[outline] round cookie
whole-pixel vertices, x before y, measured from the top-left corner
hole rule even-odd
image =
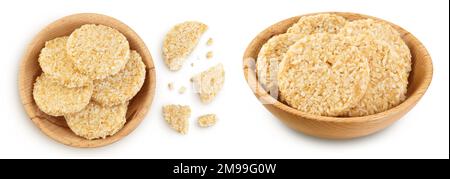
[[[358,39],[357,42],[359,49],[367,56],[371,70],[371,79],[366,93],[359,103],[348,112],[348,116],[365,116],[385,111],[399,104],[406,99],[406,96],[409,74],[411,70],[411,57],[410,50],[400,36],[398,32],[389,25],[383,22],[370,19],[351,21],[347,26],[343,28],[341,33]]]
[[[130,58],[124,69],[118,73],[114,75],[101,80],[94,81],[94,87],[93,100],[99,103],[104,106],[112,106],[123,103],[133,98],[138,92],[141,88],[144,82],[146,73],[145,66],[139,53],[133,50],[130,55]]]
[[[81,111],[89,102],[92,95],[93,89],[92,82],[89,85],[77,88],[68,88],[60,84],[56,79],[52,78],[45,74],[43,74],[37,78],[34,85],[33,94],[34,99],[38,107],[45,113],[49,115],[56,116],[60,116]]]
[[[82,73],[87,75],[92,79],[103,79],[109,76],[117,73],[124,67],[128,60],[130,51],[129,48],[129,44],[125,36],[115,29],[102,25],[88,24],[82,26],[74,31],[69,37],[67,43],[67,53],[73,60],[76,68]]]
[[[38,59],[40,65],[44,73],[48,74],[50,77],[54,78],[63,85],[64,85],[70,88],[79,87],[84,86],[90,84],[92,80],[90,78],[76,70],[73,62],[71,58],[67,55],[66,51],[66,47],[68,36],[56,38],[45,43],[45,47],[42,49]]]
[[[294,33],[299,34],[303,36],[309,35],[317,33],[332,33],[334,34],[338,32],[340,28],[344,27],[348,20],[338,15],[325,13],[323,14],[312,15],[306,16],[302,16],[297,23],[296,23],[290,27],[287,31],[287,33]]]
[[[76,135],[83,137],[90,140],[101,138],[105,138],[108,136],[114,135],[117,132],[123,127],[126,121],[126,114],[127,110],[128,102],[115,106],[109,107],[105,107],[94,102],[92,102],[87,105],[85,109],[77,113],[69,114],[64,116],[69,127]]]
[[[341,116],[357,103],[363,96],[367,88],[370,78],[370,70],[368,62],[365,56],[360,52],[356,46],[351,45],[352,39],[347,37],[324,33],[320,33],[305,37],[290,47],[283,60],[280,65],[280,69],[278,75],[279,89],[281,98],[290,106],[304,112],[317,115],[330,116]]]
[[[258,55],[258,58],[256,62],[256,66],[258,77],[259,82],[263,85],[270,94],[276,93],[278,89],[277,84],[277,76],[278,68],[279,64],[283,58],[289,47],[299,40],[303,37],[297,34],[288,33],[275,36],[268,40],[262,47]]]

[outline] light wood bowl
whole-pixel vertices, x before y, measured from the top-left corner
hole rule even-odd
[[[22,103],[28,115],[37,127],[44,133],[51,138],[66,145],[75,147],[86,148],[101,147],[115,142],[126,136],[134,130],[144,118],[150,107],[154,96],[155,88],[155,78],[156,78],[153,61],[150,53],[142,39],[129,27],[123,23],[111,17],[98,14],[84,13],[82,14],[76,14],[64,17],[52,23],[39,32],[29,45],[23,58],[20,65],[19,76],[19,91]],[[50,116],[42,112],[37,106],[32,96],[33,87],[36,77],[40,75],[42,71],[38,63],[38,56],[46,41],[53,39],[57,37],[70,35],[72,31],[85,24],[102,24],[116,29],[125,35],[129,42],[130,48],[139,52],[146,67],[146,78],[142,88],[134,98],[130,101],[126,117],[127,121],[124,127],[114,135],[104,139],[90,140],[85,139],[74,134],[68,127],[63,117],[56,117]]]
[[[245,52],[243,64],[244,74],[247,82],[253,91],[255,95],[268,110],[279,119],[290,127],[306,134],[318,137],[332,139],[346,139],[360,137],[372,134],[385,128],[395,122],[412,109],[424,94],[431,82],[433,70],[431,58],[426,49],[419,40],[414,37],[413,35],[397,25],[390,23],[399,33],[410,49],[412,56],[412,71],[410,75],[407,95],[407,99],[399,105],[389,110],[372,115],[361,117],[327,117],[308,114],[297,110],[285,104],[280,102],[267,93],[263,87],[258,82],[255,67],[255,61],[262,45],[269,39],[275,35],[285,33],[289,27],[299,20],[300,16],[287,19],[273,25],[262,32],[250,43]],[[349,20],[354,20],[368,18],[379,19],[377,18],[361,14],[338,12],[327,12],[343,16]]]

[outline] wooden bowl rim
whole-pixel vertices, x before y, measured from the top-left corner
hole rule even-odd
[[[426,49],[420,41],[412,34],[401,27],[386,20],[371,16],[357,13],[347,12],[339,12],[333,11],[331,12],[322,12],[310,13],[285,19],[274,24],[268,27],[257,35],[248,46],[244,53],[243,62],[243,66],[244,76],[248,85],[259,100],[272,101],[276,103],[263,105],[271,105],[285,112],[308,119],[312,120],[335,123],[362,123],[380,120],[394,116],[404,110],[406,110],[417,102],[424,94],[417,91],[426,91],[431,82],[433,74],[433,69],[431,57]],[[347,18],[350,16],[356,16],[360,18],[370,18],[386,22],[395,28],[404,40],[405,35],[410,37],[410,41],[414,41],[417,45],[422,47],[424,55],[422,56],[424,61],[426,62],[424,68],[426,73],[423,81],[412,94],[407,97],[407,99],[398,105],[388,110],[378,113],[370,115],[358,117],[332,117],[316,115],[302,112],[283,103],[274,98],[264,89],[260,83],[256,81],[257,86],[253,86],[249,81],[249,78],[253,79],[257,79],[255,72],[249,69],[253,58],[255,63],[257,59],[252,56],[252,51],[257,47],[261,37],[267,36],[272,28],[283,25],[291,21],[295,21],[304,16],[315,15],[324,13],[335,14]]]
[[[117,142],[128,135],[135,130],[140,123],[145,119],[145,114],[147,114],[153,101],[155,93],[156,79],[156,74],[153,59],[150,52],[144,42],[134,30],[124,23],[112,17],[106,15],[95,13],[78,13],[66,16],[65,16],[54,21],[47,25],[35,35],[29,44],[20,62],[18,80],[20,98],[26,112],[33,122],[45,135],[58,142],[68,146],[80,148],[93,148],[102,147]],[[57,125],[47,119],[34,119],[39,116],[33,117],[35,105],[30,106],[26,104],[25,93],[21,89],[25,88],[27,84],[22,79],[27,75],[25,71],[21,69],[28,63],[30,59],[29,55],[34,44],[39,41],[39,38],[48,34],[47,30],[57,28],[59,24],[67,20],[72,20],[79,21],[79,19],[87,18],[91,18],[95,16],[95,20],[94,24],[101,24],[109,26],[105,21],[114,23],[127,31],[131,34],[126,37],[135,40],[141,47],[141,54],[145,63],[147,73],[146,78],[151,77],[143,84],[148,83],[148,93],[145,98],[149,99],[144,101],[142,108],[144,108],[142,117],[133,118],[132,120],[128,120],[124,127],[122,128],[123,132],[120,136],[118,135],[109,136],[103,139],[88,140],[80,137],[80,141],[85,141],[76,143],[65,141],[64,137],[54,133],[49,129],[43,127],[50,124],[53,125]],[[144,59],[144,56],[148,57]]]

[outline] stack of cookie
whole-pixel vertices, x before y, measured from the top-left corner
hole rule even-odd
[[[101,25],[88,24],[82,26],[74,31],[68,36],[60,37],[47,41],[39,56],[38,60],[43,72],[36,80],[33,91],[34,100],[41,111],[52,116],[63,116],[71,130],[77,135],[90,140],[107,137],[114,134],[120,130],[126,122],[126,115],[128,103],[140,90],[144,82],[146,74],[145,66],[139,53],[130,49],[129,44],[125,36],[115,29]]]
[[[258,79],[262,86],[273,96],[292,107],[300,111],[316,115],[341,117],[348,116],[363,116],[378,113],[389,109],[401,103],[406,97],[409,74],[411,70],[411,55],[408,47],[394,28],[383,22],[371,19],[349,20],[334,14],[317,14],[302,17],[283,34],[272,37],[260,50],[256,64]]]

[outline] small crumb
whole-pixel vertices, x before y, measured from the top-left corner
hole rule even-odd
[[[182,86],[183,87],[180,87],[178,91],[180,95],[181,94],[184,94],[186,90],[186,87]]]
[[[132,50],[130,54],[130,58],[124,68],[118,73],[114,75],[101,80],[94,80],[94,89],[92,96],[92,100],[104,106],[114,106],[125,102],[131,99],[139,92],[145,81],[146,67],[140,55],[137,51]]]
[[[163,43],[163,47],[162,52],[164,60],[170,71],[176,71],[180,70],[182,66],[188,55],[192,54],[191,53],[197,45],[200,37],[208,29],[207,25],[200,22],[191,21],[187,21],[176,25],[167,33]]]
[[[168,88],[169,90],[173,90],[174,88],[174,86],[172,82],[170,83],[168,83]]]
[[[206,43],[207,46],[209,46],[213,45],[214,42],[212,38],[209,38]]]
[[[213,57],[213,53],[214,52],[211,51],[207,52],[206,57],[207,59],[211,59]]]
[[[217,118],[215,114],[205,114],[207,115],[203,115],[198,118],[198,125],[201,127],[209,127],[215,125],[215,124],[217,120]]]
[[[191,84],[193,81],[194,83],[194,80],[192,76],[190,79]]]
[[[191,67],[194,67],[194,63],[191,63]]]
[[[191,114],[191,111],[190,106],[176,105],[170,104],[172,105],[167,105],[163,106],[163,116],[166,121],[167,121],[171,128],[182,134],[187,134],[189,125],[189,120],[188,120]]]

